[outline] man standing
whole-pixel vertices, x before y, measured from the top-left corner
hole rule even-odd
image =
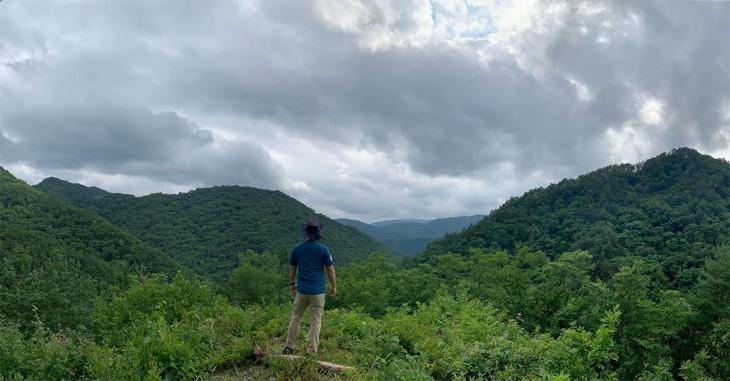
[[[301,226],[306,240],[296,246],[291,253],[289,270],[290,290],[295,297],[291,319],[289,324],[286,345],[283,354],[293,354],[299,330],[300,321],[305,309],[309,306],[310,310],[310,327],[307,352],[312,355],[316,355],[317,351],[321,326],[321,317],[325,302],[325,293],[324,276],[325,268],[330,284],[330,293],[332,297],[336,296],[336,276],[331,253],[328,247],[317,241],[322,238],[321,228],[317,219],[311,219]]]

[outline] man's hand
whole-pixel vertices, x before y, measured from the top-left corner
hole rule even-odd
[[[331,297],[335,297],[337,293],[337,290],[336,275],[334,266],[329,266],[327,267],[326,268],[326,272],[329,279],[330,288],[330,292],[329,293]]]
[[[289,280],[290,292],[292,296],[296,296],[296,290],[297,292],[296,283],[297,266],[293,265],[291,265],[290,264],[288,274],[289,272]]]

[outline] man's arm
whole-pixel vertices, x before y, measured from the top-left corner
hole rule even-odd
[[[326,269],[327,274],[330,284],[330,295],[334,297],[337,293],[336,282],[336,275],[334,265],[330,266],[327,266]]]
[[[297,266],[295,265],[290,265],[289,268],[289,285],[290,291],[295,297],[297,291],[296,284],[296,280]]]

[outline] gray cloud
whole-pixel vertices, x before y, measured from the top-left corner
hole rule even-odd
[[[660,151],[682,145],[698,145],[709,150],[728,145],[726,141],[717,141],[717,133],[724,128],[719,117],[722,103],[730,99],[730,46],[727,42],[730,34],[726,24],[730,18],[730,4],[718,2],[632,2],[620,3],[608,2],[604,10],[587,18],[581,18],[574,7],[567,28],[550,43],[548,57],[553,70],[568,72],[591,87],[596,94],[596,99],[590,107],[593,112],[612,115],[619,121],[629,118],[632,111],[632,98],[639,92],[664,100],[668,130],[654,136]],[[600,38],[606,39],[606,43],[595,43]],[[587,32],[581,34],[581,27],[585,27]]]
[[[199,128],[175,113],[171,112],[156,114],[143,109],[122,108],[113,106],[92,107],[81,105],[37,106],[30,110],[9,113],[3,119],[3,125],[15,134],[19,148],[15,150],[17,160],[29,161],[46,168],[57,168],[80,167],[90,164],[109,169],[131,162],[163,161],[169,157],[170,151],[187,150],[211,144],[212,136],[210,131]]]
[[[486,67],[469,54],[446,46],[432,46],[427,49],[411,47],[362,54],[356,42],[347,36],[335,35],[314,20],[300,19],[291,28],[299,33],[298,45],[279,47],[280,39],[292,37],[263,35],[253,39],[267,40],[273,52],[300,53],[294,57],[246,54],[237,51],[227,52],[212,64],[208,61],[191,61],[166,82],[182,87],[176,94],[184,94],[184,99],[177,99],[189,108],[226,113],[238,113],[275,122],[288,127],[294,134],[315,134],[332,140],[375,145],[392,153],[403,151],[404,157],[415,169],[432,175],[460,175],[477,173],[486,163],[519,162],[522,170],[533,170],[537,166],[592,152],[596,143],[590,139],[602,132],[606,123],[585,107],[577,108],[574,90],[562,78],[555,83],[540,83],[511,59],[496,62]],[[557,145],[563,149],[557,158],[550,148]]]
[[[730,3],[626,2],[498,2],[485,7],[458,1],[232,1],[205,2],[188,0],[47,2],[38,0],[7,0],[0,4],[0,130],[0,164],[25,163],[42,172],[77,170],[152,179],[151,192],[158,182],[192,186],[231,183],[282,188],[316,207],[340,215],[374,218],[414,216],[422,217],[479,213],[528,188],[578,174],[612,162],[643,159],[676,146],[692,146],[710,153],[727,151],[730,135],[730,31]],[[299,164],[303,158],[322,169]]]
[[[106,105],[67,105],[35,106],[31,109],[7,113],[1,121],[6,135],[13,138],[0,141],[0,158],[8,163],[21,162],[48,170],[81,169],[98,171],[109,174],[125,174],[137,176],[149,176],[157,180],[188,185],[211,185],[241,183],[270,188],[279,186],[281,182],[282,168],[258,145],[243,142],[214,146],[212,131],[200,128],[175,112],[154,113],[144,109]]]

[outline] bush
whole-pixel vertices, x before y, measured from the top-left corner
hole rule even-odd
[[[233,302],[240,305],[244,305],[256,303],[280,303],[288,299],[288,293],[287,264],[283,263],[281,258],[274,254],[266,252],[259,254],[249,250],[239,257],[240,265],[230,276],[223,290],[224,294]]]
[[[471,299],[462,292],[457,292],[455,296],[442,291],[437,297],[410,313],[405,310],[395,311],[385,316],[385,326],[398,338],[400,343],[409,354],[417,357],[435,379],[490,379],[509,380],[542,379],[548,376],[567,376],[571,379],[594,379],[600,377],[611,377],[608,366],[615,357],[613,337],[619,317],[618,311],[605,316],[604,323],[595,334],[579,330],[569,330],[556,340],[546,335],[529,335],[513,321],[505,321],[501,312],[477,300]]]
[[[198,375],[209,372],[217,367],[240,362],[251,355],[252,347],[251,330],[254,324],[247,312],[232,306],[222,297],[214,295],[209,287],[197,281],[191,281],[178,274],[169,284],[161,277],[145,279],[131,279],[131,286],[126,291],[116,291],[110,302],[99,304],[94,321],[95,334],[106,350],[96,351],[94,370],[102,371],[106,368],[114,368],[114,375],[124,374],[133,379],[148,377],[180,380],[191,379]],[[104,361],[105,355],[111,355],[109,363],[97,364]]]
[[[78,379],[86,377],[85,359],[88,352],[92,346],[91,342],[69,331],[64,331],[53,333],[44,327],[39,321],[35,322],[35,331],[26,339],[17,324],[0,320],[0,378],[15,379],[57,380],[64,379]]]

